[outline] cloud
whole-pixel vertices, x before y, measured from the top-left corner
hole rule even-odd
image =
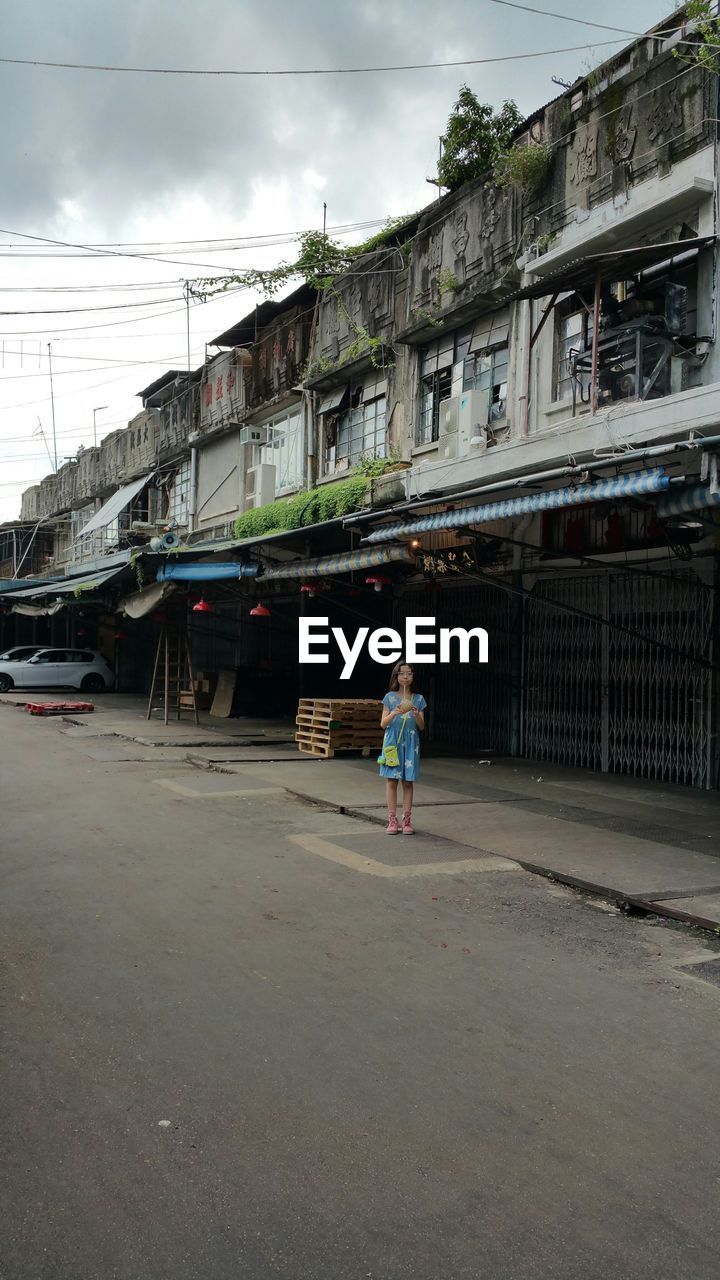
[[[251,200],[251,180],[269,181],[280,176],[299,183],[308,169],[327,177],[327,193],[341,221],[383,213],[386,191],[404,186],[416,188],[436,153],[436,142],[460,83],[467,79],[482,96],[495,102],[514,92],[526,109],[554,95],[550,75],[562,70],[564,59],[539,63],[360,76],[254,78],[154,76],[4,66],[0,89],[0,109],[7,126],[3,136],[4,221],[21,229],[66,226],[68,203],[93,212],[98,235],[117,236],[131,213],[150,216],[155,207],[195,192],[241,217]],[[581,43],[584,29],[465,0],[440,5],[434,0],[386,0],[339,6],[328,0],[269,0],[260,6],[229,0],[199,6],[195,0],[130,0],[122,5],[75,0],[70,9],[47,0],[35,0],[30,24],[24,6],[9,6],[2,25],[5,56],[157,67],[240,68],[342,67],[440,60],[449,56],[489,56],[525,48]],[[649,20],[659,6],[642,0]]]

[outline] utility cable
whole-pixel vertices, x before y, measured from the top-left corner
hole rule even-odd
[[[340,68],[273,69],[205,69],[146,67],[60,62],[46,60],[0,57],[0,64],[110,73],[156,75],[172,75],[194,77],[272,77],[365,74],[437,69],[495,64],[523,60],[591,49],[599,46],[586,44],[582,45],[481,58],[414,64],[401,64]],[[620,38],[601,42],[600,46],[620,43]]]

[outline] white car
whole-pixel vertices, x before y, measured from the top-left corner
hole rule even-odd
[[[12,660],[0,659],[0,693],[5,693],[16,687],[45,689],[69,687],[89,693],[96,693],[112,688],[114,681],[113,669],[103,655],[96,651],[64,648],[44,648],[24,660]]]

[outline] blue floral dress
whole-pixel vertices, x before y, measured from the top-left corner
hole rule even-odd
[[[394,768],[384,765],[380,765],[380,776],[385,778],[415,782],[419,776],[420,762],[420,748],[419,733],[414,717],[409,714],[396,717],[385,731],[383,747],[393,745],[397,747],[400,764]],[[403,700],[403,696],[396,692],[389,692],[383,699],[383,705],[388,710],[394,710]],[[425,711],[427,704],[425,698],[419,694],[412,694],[412,702],[417,711]]]

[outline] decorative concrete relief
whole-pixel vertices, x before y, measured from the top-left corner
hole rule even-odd
[[[569,170],[570,180],[578,187],[584,186],[592,178],[597,175],[597,129],[594,127],[578,130],[575,148],[569,156]]]
[[[485,192],[479,230],[481,241],[487,241],[491,238],[500,219],[499,198],[497,190],[493,187],[488,187]]]
[[[637,128],[634,121],[634,104],[630,103],[620,109],[610,122],[610,149],[612,158],[617,162],[626,162],[631,158],[637,137]]]
[[[455,219],[452,246],[455,254],[454,263],[454,274],[458,287],[465,284],[467,276],[466,252],[470,237],[468,226],[468,212],[457,212]]]
[[[683,102],[676,88],[667,85],[659,88],[653,98],[648,114],[648,134],[652,142],[669,141],[683,132],[684,123]]]
[[[441,294],[439,278],[443,260],[443,229],[441,228],[429,236],[428,242],[427,259],[429,279],[430,298],[434,305],[439,305],[441,301]]]

